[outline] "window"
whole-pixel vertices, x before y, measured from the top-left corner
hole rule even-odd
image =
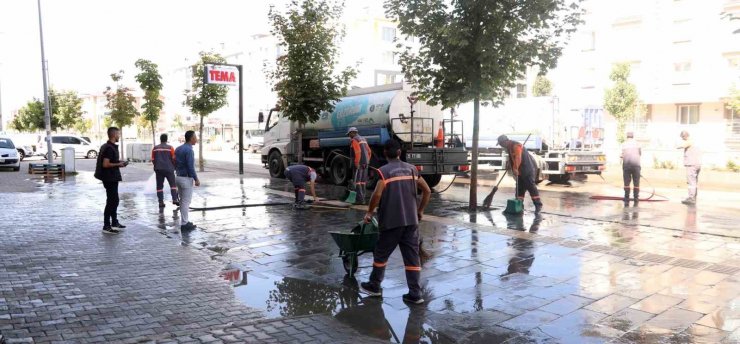
[[[392,42],[395,40],[396,36],[396,30],[395,28],[387,27],[383,27],[382,30],[382,39],[383,41]]]
[[[587,51],[594,51],[595,49],[595,32],[593,31],[588,31],[590,32],[586,32],[582,33],[582,51],[586,52]]]
[[[690,61],[681,61],[683,62],[678,62],[674,63],[674,71],[677,72],[687,72],[691,70],[691,66],[692,66]]]
[[[685,104],[681,105],[677,105],[677,119],[678,123],[683,125],[696,124],[699,122],[699,104]]]
[[[68,144],[80,145],[82,144],[81,140],[78,139],[73,137],[68,137]]]
[[[525,84],[517,84],[516,87],[516,97],[519,98],[526,98],[527,96],[527,85]]]
[[[387,51],[383,53],[383,59],[382,57],[383,64],[388,65],[394,65],[396,62],[396,54],[393,52],[391,51]]]
[[[274,111],[269,114],[268,123],[268,130],[272,128],[276,125],[278,124],[279,117],[279,113]]]
[[[52,143],[55,144],[53,143],[59,144],[66,143],[66,137],[56,136],[57,137],[52,137]]]
[[[15,148],[12,141],[9,139],[2,138],[1,140],[0,138],[0,148],[13,149]]]
[[[736,137],[740,135],[740,112],[735,111],[726,104],[725,111],[725,117],[727,121],[728,131],[731,135]]]

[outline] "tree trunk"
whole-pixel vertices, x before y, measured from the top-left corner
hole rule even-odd
[[[477,96],[474,100],[474,107],[473,130],[472,138],[473,142],[472,144],[471,161],[471,172],[469,204],[469,210],[473,211],[477,211],[477,193],[478,159],[479,135],[479,120],[480,100]]]
[[[304,124],[300,122],[299,123],[298,135],[297,142],[297,152],[296,152],[299,164],[303,164],[303,158],[302,139],[302,135]]]
[[[120,161],[125,161],[125,158],[124,153],[125,155],[124,139],[123,130],[123,126],[120,126],[120,127],[119,131],[121,136],[119,142],[119,149]]]
[[[155,127],[154,129],[155,124],[154,121],[149,121],[151,122],[151,126],[153,141],[153,146],[156,146],[157,144],[156,140]]]
[[[626,120],[622,118],[621,118],[617,120],[617,140],[620,144],[624,142],[625,140],[625,136]]]
[[[202,114],[200,117],[199,139],[199,172],[204,172],[203,148],[203,129],[204,117]]]

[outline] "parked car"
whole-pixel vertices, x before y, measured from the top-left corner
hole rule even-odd
[[[15,171],[20,171],[20,161],[19,154],[11,138],[3,136],[0,136],[0,167],[5,168],[11,168]]]
[[[244,150],[249,151],[256,153],[260,151],[264,146],[264,130],[245,130]],[[239,150],[238,141],[233,145],[233,150]]]
[[[19,145],[15,147],[17,151],[18,152],[20,161],[22,161],[27,157],[29,157],[35,155],[35,153],[32,146],[26,145]]]
[[[90,159],[94,159],[97,158],[97,147],[93,146],[90,142],[81,137],[73,135],[52,135],[51,140],[52,140],[53,158],[56,159],[61,155],[61,149],[69,147],[74,148],[76,157],[82,157]],[[41,143],[41,151],[43,155],[46,151],[45,143]]]

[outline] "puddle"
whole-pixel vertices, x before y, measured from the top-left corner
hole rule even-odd
[[[328,314],[363,334],[392,342],[437,343],[454,343],[450,338],[435,329],[426,316],[431,313],[425,306],[413,306],[409,307],[402,303],[400,296],[385,299],[365,298],[358,291],[358,284],[356,280],[345,277],[343,281],[334,286],[307,280],[246,271],[230,266],[219,275],[234,286],[234,292],[238,300],[250,307],[262,310],[267,318],[292,317],[316,314]]]

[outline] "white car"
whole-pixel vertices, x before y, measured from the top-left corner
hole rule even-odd
[[[17,150],[12,140],[8,137],[4,137],[0,136],[0,168],[11,168],[15,171],[20,171],[20,158]]]
[[[97,158],[97,149],[100,147],[95,147],[89,142],[81,137],[73,135],[52,135],[51,140],[52,140],[53,158],[56,159],[61,156],[61,149],[71,147],[75,149],[75,157],[82,157],[90,159],[94,159]],[[40,152],[45,156],[47,150],[45,146],[45,142],[42,142]]]

